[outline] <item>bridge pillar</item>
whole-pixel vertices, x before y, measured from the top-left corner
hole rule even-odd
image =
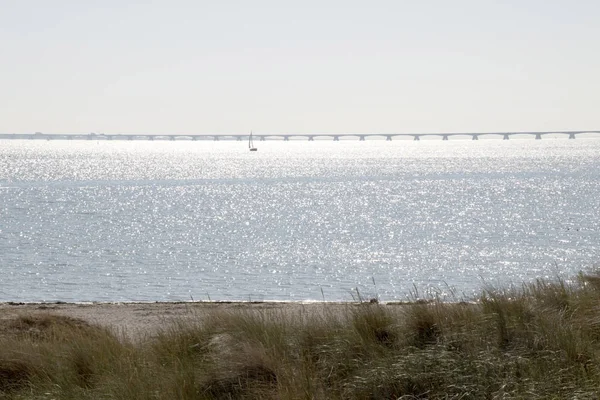
[[[242,141],[242,137],[240,136],[239,135],[236,139],[236,141]]]
[[[174,136],[170,136],[169,139],[171,141],[175,141],[175,137]]]
[[[72,140],[73,139],[72,136],[68,135],[70,136],[67,136],[67,140]]]
[[[387,137],[386,135],[386,141],[392,141],[392,136],[388,135]]]
[[[217,136],[212,137],[214,138],[214,141],[219,141],[219,137]]]
[[[289,141],[289,136],[284,136],[284,140],[283,138],[284,141]]]
[[[260,136],[260,141],[265,141],[266,140],[264,136]]]
[[[197,139],[197,136],[192,136],[192,141],[197,141],[198,137]]]
[[[128,140],[133,140],[133,136],[128,136]]]
[[[542,138],[541,134],[537,133],[535,137],[536,140],[541,140]]]
[[[570,133],[569,135],[569,139],[574,139],[576,138],[575,133]]]
[[[155,140],[154,136],[150,136],[152,135],[148,136],[148,138],[150,141],[154,141]]]
[[[339,141],[339,136],[334,136],[333,141]]]
[[[416,141],[420,141],[420,137],[421,136],[415,135],[413,140]]]
[[[472,138],[472,140],[479,140],[478,137],[478,135],[473,135]]]
[[[448,139],[448,135],[443,135],[443,136],[442,140],[445,141],[449,140]]]
[[[309,136],[308,139],[308,141],[314,141],[314,137],[313,136]]]
[[[503,136],[503,140],[509,140],[509,135],[508,134],[504,134]]]
[[[359,138],[359,141],[365,141],[365,136],[361,135]]]

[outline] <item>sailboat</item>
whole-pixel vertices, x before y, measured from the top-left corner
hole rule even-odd
[[[252,131],[249,137],[249,150],[252,151],[257,151],[257,149],[258,148],[254,147],[252,135]]]

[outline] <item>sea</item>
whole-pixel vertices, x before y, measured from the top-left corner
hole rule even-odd
[[[573,279],[579,274],[600,271],[600,137],[586,137],[570,140],[563,136],[534,141],[533,137],[480,140],[460,139],[412,140],[302,140],[254,142],[259,151],[249,153],[247,143],[238,141],[52,140],[0,140],[0,302],[311,301],[402,301],[435,297],[450,301],[469,301],[487,290],[510,289],[540,279]]]

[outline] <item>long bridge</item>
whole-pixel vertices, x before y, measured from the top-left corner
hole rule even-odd
[[[473,140],[478,140],[483,136],[498,136],[507,141],[514,136],[532,135],[538,140],[547,135],[564,135],[571,139],[575,139],[577,135],[586,134],[600,134],[599,130],[588,130],[586,131],[553,131],[531,132],[510,132],[452,133],[367,133],[361,134],[353,133],[343,134],[321,133],[300,133],[294,134],[290,133],[258,134],[253,135],[258,141],[273,140],[281,140],[285,141],[303,139],[310,141],[317,139],[331,139],[338,142],[340,139],[355,138],[362,142],[368,138],[378,138],[390,141],[394,138],[401,138],[412,137],[416,142],[427,137],[439,137],[443,140],[447,140],[451,137],[469,137]],[[107,134],[101,133],[63,134],[35,132],[37,133],[0,133],[0,139],[41,140],[161,140],[173,141],[178,140],[189,140],[193,141],[204,140],[235,140],[239,141],[248,140],[249,134]]]

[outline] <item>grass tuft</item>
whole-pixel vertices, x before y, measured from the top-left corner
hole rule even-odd
[[[26,387],[33,372],[30,364],[24,361],[16,360],[0,359],[0,393],[7,393]]]

